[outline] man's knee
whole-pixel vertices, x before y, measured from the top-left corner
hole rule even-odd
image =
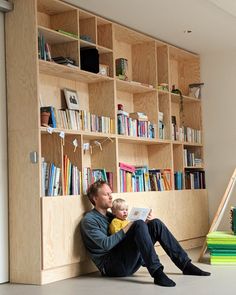
[[[147,224],[142,220],[136,220],[135,222],[134,220],[133,227],[136,229],[140,229],[138,230],[142,229],[147,228]]]
[[[166,225],[159,219],[157,218],[154,219],[149,222],[151,223],[158,227],[162,227]]]

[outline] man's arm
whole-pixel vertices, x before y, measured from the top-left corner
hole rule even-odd
[[[125,231],[121,230],[116,233],[112,235],[108,236],[102,232],[98,225],[96,221],[92,220],[85,220],[85,219],[81,221],[81,228],[86,238],[92,240],[95,244],[101,248],[106,251],[110,250],[115,246],[123,239],[125,235]]]

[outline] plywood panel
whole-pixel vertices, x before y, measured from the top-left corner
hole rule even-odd
[[[157,76],[158,85],[162,84],[160,83],[165,83],[169,84],[169,83],[168,74],[169,76],[168,69],[168,56],[169,58],[168,51],[168,47],[166,46],[160,46],[162,47],[157,47]]]
[[[119,143],[118,148],[118,154],[119,162],[122,162],[130,164],[136,166],[149,165],[148,154],[148,150],[146,145],[139,144],[135,144]]]
[[[95,17],[91,17],[91,15],[83,14],[80,11],[80,17],[79,15],[80,20],[79,21],[80,31],[80,35],[86,35],[92,38],[92,43],[96,43],[97,42],[96,33],[96,21]]]
[[[171,90],[173,85],[175,85],[175,88],[178,89],[179,89],[180,85],[179,80],[179,74],[178,76],[179,66],[178,61],[173,59],[170,59],[170,90]]]
[[[79,38],[79,21],[78,10],[71,10],[73,11],[62,12],[64,13],[53,15],[51,17],[51,28],[55,30],[59,30],[58,29],[65,31],[69,33],[72,33],[78,36]]]
[[[112,31],[112,25],[110,22],[109,24],[105,24],[97,25],[97,33],[98,41],[97,39],[98,45],[104,46],[104,47],[112,49],[113,48]],[[97,21],[99,22],[100,19],[98,17]]]
[[[90,202],[82,197],[68,196],[63,197],[48,197],[42,198],[42,227],[43,265],[43,269],[48,269],[70,264],[85,260],[86,256],[86,252],[81,237],[79,227],[79,223],[83,216],[84,211],[88,211],[91,207]]]
[[[9,180],[9,209],[10,213],[9,217],[10,257],[10,281],[15,283],[20,275],[22,282],[39,283],[41,278],[41,234],[40,195],[40,171],[39,163],[34,164],[30,162],[30,152],[34,151],[39,155],[39,148],[40,144],[38,128],[39,126],[39,113],[37,81],[38,76],[37,71],[37,35],[36,22],[37,18],[36,7],[36,1],[31,1],[24,0],[20,1],[14,1],[14,10],[6,15],[6,53],[8,120]]]
[[[148,147],[149,167],[152,168],[161,169],[168,168],[172,169],[172,155],[171,144],[159,144],[155,145],[149,145]]]
[[[38,25],[45,26],[43,27],[51,28],[51,24],[50,17],[48,14],[41,12],[38,11],[37,14],[37,21]]]
[[[152,85],[156,87],[157,78],[156,57],[156,51],[155,42],[153,41],[154,42],[149,42],[132,46],[132,62],[133,80]]]
[[[132,93],[125,92],[121,91],[117,91],[117,103],[116,108],[118,109],[117,105],[120,104],[124,105],[123,106],[123,110],[129,113],[132,112],[134,112],[133,95]]]
[[[184,169],[182,168],[184,167],[183,160],[183,145],[179,144],[173,144],[173,155],[174,167],[174,171],[182,171],[182,173]]]
[[[143,112],[148,116],[148,120],[152,122],[153,123],[157,124],[158,118],[158,101],[157,92],[145,92],[147,93],[135,94],[134,95],[134,112]]]
[[[208,211],[207,190],[188,190],[186,191],[169,191],[159,192],[137,193],[131,193],[113,194],[113,199],[120,197],[126,200],[130,209],[133,207],[145,207],[152,208],[154,216],[162,220],[168,227],[178,240],[185,240],[205,236],[208,232]]]
[[[163,113],[164,114],[164,118],[165,132],[165,139],[171,139],[171,117],[170,102],[170,98],[168,93],[166,94],[162,93],[158,93],[159,101],[159,105],[158,103],[159,109],[159,111]]]
[[[114,95],[114,81],[110,81],[112,82],[103,82],[91,84],[89,86],[89,102],[90,112],[97,115],[101,116],[105,116],[113,118],[115,118],[115,114]]]

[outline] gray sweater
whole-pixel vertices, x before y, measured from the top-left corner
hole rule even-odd
[[[85,215],[81,221],[80,226],[82,238],[85,246],[89,253],[91,258],[100,271],[102,269],[106,257],[110,250],[120,242],[124,238],[125,234],[122,229],[113,235],[109,235],[109,225],[114,217],[111,213],[107,212],[107,215],[105,216],[100,213],[95,209],[93,209]]]

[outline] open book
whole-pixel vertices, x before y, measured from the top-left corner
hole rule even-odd
[[[150,211],[150,208],[141,208],[133,207],[130,212],[128,216],[128,220],[130,221],[134,221],[139,220],[139,219],[144,221],[146,220],[148,215]]]

